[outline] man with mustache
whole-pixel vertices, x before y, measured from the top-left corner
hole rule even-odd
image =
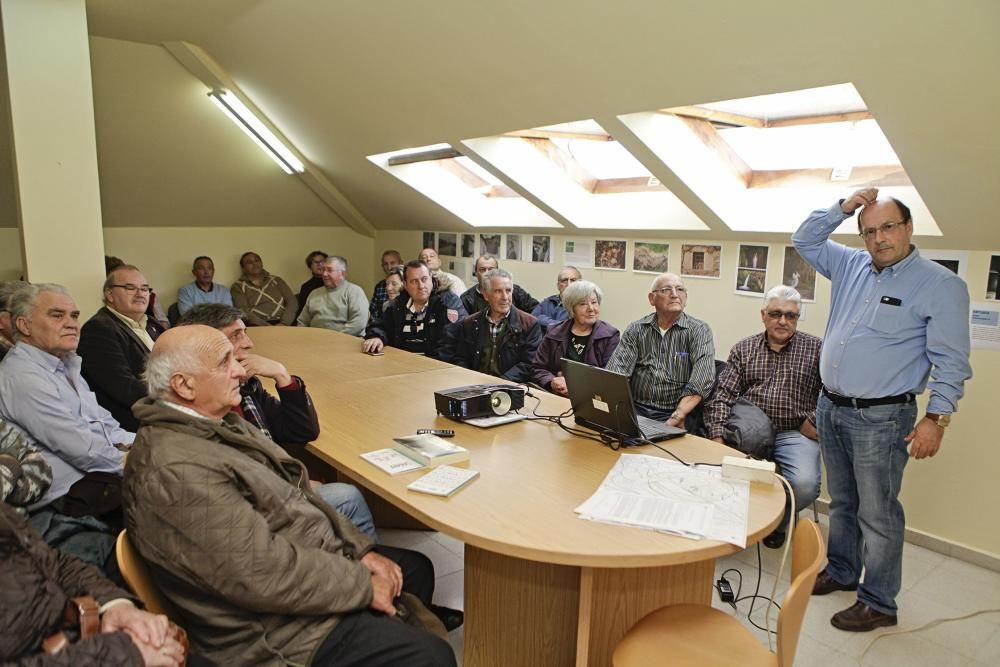
[[[970,373],[969,298],[966,283],[952,272],[922,256],[911,242],[913,223],[909,208],[894,198],[878,198],[878,189],[866,187],[826,209],[814,211],[791,237],[800,255],[832,282],[831,305],[820,362],[823,389],[817,405],[817,424],[831,498],[828,566],[818,577],[812,594],[823,595],[836,591],[858,591],[856,604],[832,616],[831,623],[841,630],[860,632],[897,624],[896,596],[900,589],[905,518],[898,495],[908,457],[919,459],[935,456]],[[852,249],[828,239],[841,223],[859,210],[858,230],[866,249]],[[917,421],[916,398],[929,384],[930,392],[926,415]],[[864,582],[858,585],[863,566]]]
[[[772,460],[776,462],[780,473],[787,478],[794,491],[796,513],[813,503],[820,491],[820,454],[815,422],[815,407],[820,388],[819,363],[821,339],[797,330],[802,296],[793,288],[780,284],[765,295],[761,316],[764,331],[741,340],[732,348],[725,368],[719,375],[715,391],[705,407],[705,420],[709,437],[723,444],[734,402],[742,398],[766,413],[775,431]],[[793,509],[788,505],[783,523],[763,541],[770,549],[782,546],[786,536],[786,524]]]

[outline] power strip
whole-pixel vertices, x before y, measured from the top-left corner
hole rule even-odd
[[[752,482],[758,482],[766,484],[773,484],[774,480],[775,466],[774,462],[729,456],[724,456],[722,463],[722,476],[725,478],[746,480]]]

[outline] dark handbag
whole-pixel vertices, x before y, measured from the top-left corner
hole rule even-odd
[[[723,439],[727,444],[752,457],[760,459],[771,459],[773,455],[775,438],[775,432],[769,417],[758,407],[746,399],[740,398],[732,406],[730,416],[724,428]]]

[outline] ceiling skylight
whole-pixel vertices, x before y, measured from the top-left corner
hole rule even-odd
[[[394,151],[367,157],[370,161],[448,210],[474,227],[561,227],[560,223],[503,183],[500,179],[448,144],[436,144],[429,146]]]
[[[913,209],[915,234],[940,235],[940,230],[910,181],[894,150],[852,84],[840,85],[632,114],[618,117],[642,142],[733,230],[751,232],[792,232],[808,212],[862,187],[877,187],[887,196],[898,197]],[[850,221],[837,231],[844,233],[857,233]]]
[[[676,196],[661,185],[658,179],[595,121],[584,120],[509,132],[504,135],[465,140],[462,145],[493,165],[522,187],[557,212],[569,223],[579,228],[704,230],[708,228]]]

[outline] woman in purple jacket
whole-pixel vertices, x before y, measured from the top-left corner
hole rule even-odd
[[[581,280],[572,283],[565,288],[561,296],[562,303],[570,318],[550,326],[538,349],[533,362],[533,382],[554,393],[564,396],[568,394],[565,378],[562,377],[560,359],[565,358],[604,368],[619,343],[619,332],[615,327],[600,319],[600,307],[603,295],[599,287],[592,282]]]

